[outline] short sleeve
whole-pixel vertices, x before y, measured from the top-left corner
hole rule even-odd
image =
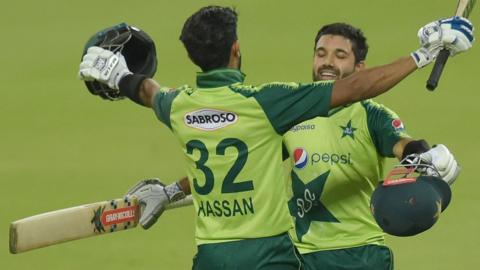
[[[362,102],[367,114],[367,121],[369,132],[377,150],[382,156],[389,157],[394,157],[393,148],[396,143],[401,139],[410,137],[406,132],[405,126],[396,113],[384,106],[369,100]]]
[[[255,97],[257,101],[264,111],[278,134],[284,134],[293,126],[306,120],[319,116],[327,116],[330,107],[331,97],[333,86],[333,81],[323,81],[307,84],[285,83],[274,83],[263,85]]]
[[[153,102],[152,107],[157,117],[160,121],[166,125],[171,129],[171,125],[170,116],[173,100],[177,97],[180,92],[179,90],[171,89],[162,89],[156,93],[153,98]]]

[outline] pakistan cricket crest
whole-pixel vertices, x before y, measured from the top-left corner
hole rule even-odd
[[[352,137],[350,138],[355,139],[354,134],[354,132],[358,129],[353,127],[352,128],[352,124],[350,119],[349,122],[344,126],[340,126],[343,132],[342,133],[342,137],[340,138],[343,138],[347,136]]]

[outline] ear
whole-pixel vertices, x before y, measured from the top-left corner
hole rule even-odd
[[[360,71],[365,69],[366,67],[365,62],[363,61],[361,61],[356,64],[355,65],[355,71]]]
[[[240,55],[240,47],[238,39],[237,41],[236,41],[232,44],[231,51],[231,57],[240,57],[241,53]]]
[[[228,67],[231,68],[239,68],[240,59],[241,57],[239,41],[237,40],[232,44],[231,48],[230,59]]]

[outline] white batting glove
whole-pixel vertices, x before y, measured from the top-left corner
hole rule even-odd
[[[450,186],[455,181],[458,176],[460,172],[460,168],[457,163],[457,162],[452,154],[445,145],[439,144],[434,147],[428,151],[424,153],[419,154],[419,157],[422,163],[430,164],[434,166],[438,172],[438,173],[431,169],[427,169],[425,173],[427,175],[434,176],[438,176],[448,183]]]
[[[417,34],[420,42],[421,48],[411,53],[411,55],[417,65],[418,68],[422,68],[432,62],[437,56],[443,45],[441,40],[442,32],[439,21],[435,21],[427,24],[421,28],[419,30]]]
[[[473,25],[468,19],[461,17],[457,16],[440,21],[442,30],[442,41],[444,45],[450,52],[450,56],[453,56],[457,54],[465,51],[472,47],[472,44],[475,40],[473,35],[474,29]]]
[[[119,52],[115,53],[97,46],[92,46],[87,50],[87,54],[85,54],[80,64],[79,77],[85,81],[91,81],[95,80],[108,85],[111,89],[119,89],[118,84],[123,77],[129,74],[132,74],[128,68],[124,56]]]
[[[473,32],[474,28],[470,21],[465,18],[457,16],[432,22],[419,29],[417,35],[420,42],[421,48],[411,54],[416,63],[419,68],[423,67],[434,61],[441,49],[446,48],[450,51],[450,55],[453,56],[459,53],[467,50],[471,47],[474,40]]]
[[[140,224],[145,230],[153,226],[169,204],[184,198],[186,196],[176,183],[166,186],[158,179],[149,179],[140,181],[127,192],[127,196],[136,196],[141,207],[141,215],[139,221]]]

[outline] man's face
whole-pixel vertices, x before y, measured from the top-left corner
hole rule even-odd
[[[355,56],[352,48],[352,44],[350,40],[342,36],[329,34],[321,36],[316,45],[316,48],[314,56],[313,69],[313,81],[328,80],[335,80],[344,78],[361,69],[364,67],[364,62],[362,61],[355,65]]]

